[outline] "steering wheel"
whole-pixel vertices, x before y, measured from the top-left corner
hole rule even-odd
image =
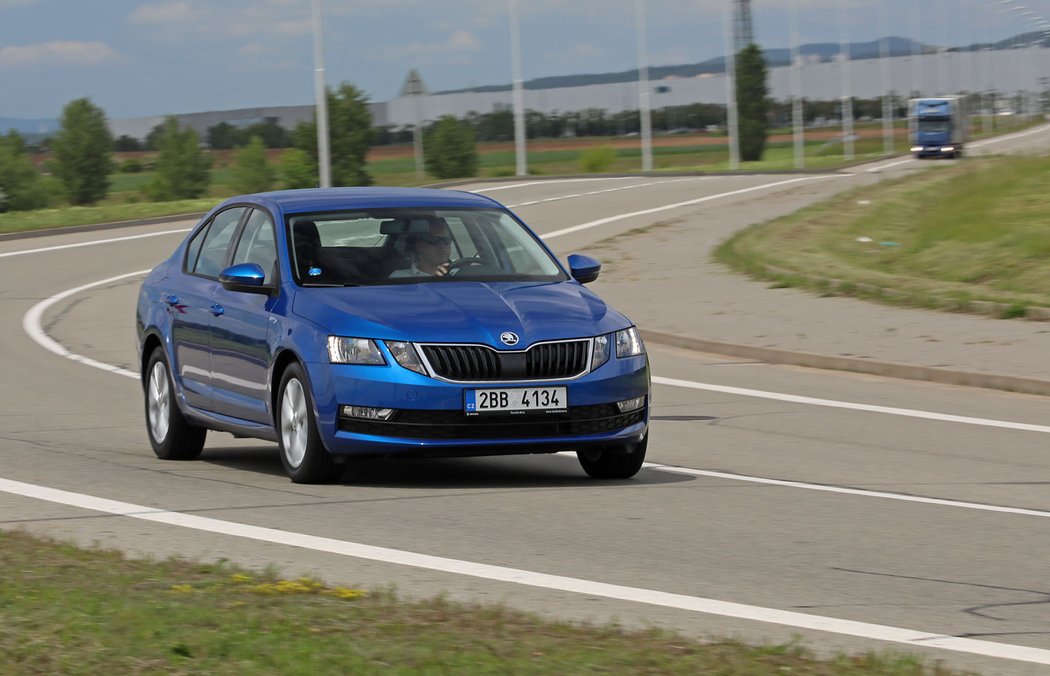
[[[449,262],[447,269],[449,275],[453,274],[460,269],[475,266],[482,266],[489,265],[490,262],[475,256],[471,257],[460,258]]]

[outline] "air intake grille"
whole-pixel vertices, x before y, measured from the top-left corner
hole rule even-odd
[[[537,344],[523,352],[500,352],[489,347],[476,345],[422,345],[423,353],[437,376],[448,380],[465,382],[531,380],[571,378],[583,374],[587,366],[590,344],[589,340],[572,341]]]

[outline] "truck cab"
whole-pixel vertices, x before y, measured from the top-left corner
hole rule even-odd
[[[938,157],[953,158],[961,156],[967,136],[969,122],[961,96],[913,99],[909,103],[909,135],[912,153],[918,158]]]

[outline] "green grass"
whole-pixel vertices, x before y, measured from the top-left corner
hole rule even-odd
[[[181,561],[133,561],[109,551],[80,549],[14,532],[0,532],[0,650],[0,673],[17,674],[258,674],[413,674],[418,673],[541,674],[599,673],[763,675],[773,673],[836,675],[906,675],[955,673],[922,662],[918,657],[896,653],[872,653],[818,661],[796,643],[753,647],[728,640],[704,644],[669,632],[553,622],[502,607],[459,605],[441,597],[421,602],[403,602],[390,590],[370,591],[330,586],[312,577],[284,581],[272,572],[249,572],[227,565]]]
[[[16,232],[66,226],[95,224],[177,214],[204,212],[219,200],[233,195],[230,166],[224,165],[211,169],[211,187],[203,199],[165,203],[148,203],[141,189],[153,179],[152,171],[111,175],[111,190],[106,199],[95,207],[64,207],[28,212],[0,213],[0,233]],[[728,147],[722,143],[709,145],[653,146],[653,160],[655,172],[729,172]],[[810,140],[805,143],[805,170],[831,170],[856,162],[884,157],[882,137],[860,139],[855,144],[855,158],[851,163],[844,160],[841,144]],[[550,176],[583,174],[581,158],[586,149],[567,150],[535,150],[528,153],[529,173]],[[421,182],[416,174],[414,157],[379,159],[369,163],[368,168],[376,185],[410,186],[437,182],[433,177],[425,176]],[[753,172],[794,170],[794,145],[790,142],[769,143],[763,161],[742,163],[739,170]],[[501,149],[481,153],[478,178],[513,177],[517,168],[513,150]],[[615,158],[605,173],[618,174],[639,172],[641,167],[641,148],[634,146],[615,150]],[[898,152],[904,150],[903,123],[898,123],[896,146]],[[589,138],[596,147],[610,142],[608,138]],[[1015,131],[1020,126],[997,128],[997,133]],[[881,125],[857,125],[858,130]],[[773,130],[780,133],[791,130]]]
[[[1050,251],[1050,194],[1045,187],[1050,177],[1050,157],[970,159],[952,166],[931,162],[926,172],[847,193],[782,219],[749,228],[726,242],[715,252],[718,259],[738,269],[763,278],[823,290],[949,310],[975,311],[974,300],[1001,304],[1000,317],[1024,316],[1027,307],[1050,307],[1050,269],[1045,264]]]

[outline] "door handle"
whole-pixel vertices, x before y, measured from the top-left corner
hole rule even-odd
[[[220,305],[214,304],[210,306],[211,313],[215,316],[219,316],[224,314],[224,308]]]
[[[178,304],[179,300],[178,297],[172,294],[169,294],[164,297],[164,301],[170,306],[174,306]]]

